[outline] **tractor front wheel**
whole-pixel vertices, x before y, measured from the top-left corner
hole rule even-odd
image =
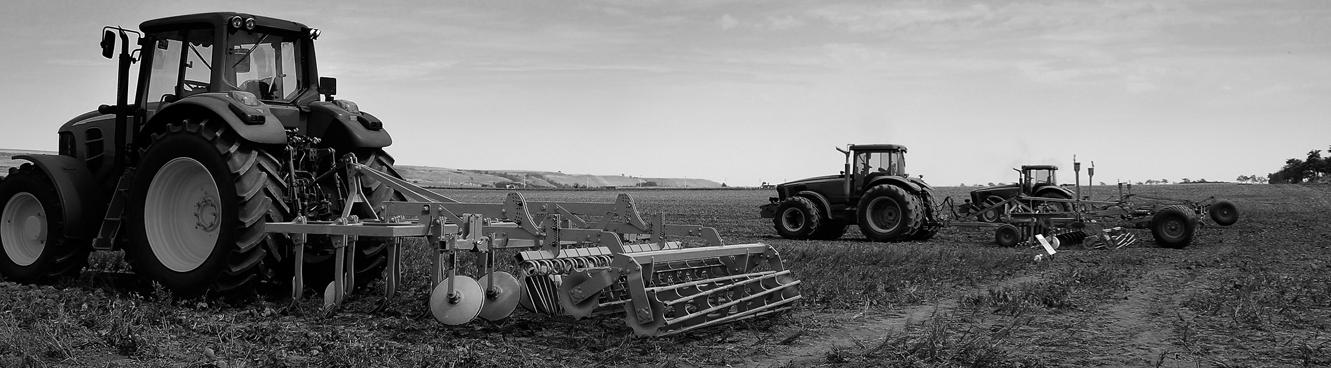
[[[52,281],[62,277],[77,275],[87,262],[89,248],[86,242],[64,237],[63,208],[51,180],[42,172],[30,164],[23,164],[19,169],[11,169],[10,174],[0,186],[0,253],[0,274],[10,281],[42,283]]]
[[[866,191],[857,206],[857,216],[860,229],[871,241],[897,241],[908,240],[922,225],[924,214],[924,210],[916,196],[909,194],[902,188],[893,185],[885,184],[876,186]]]
[[[776,231],[783,237],[788,239],[805,240],[812,239],[822,226],[823,217],[822,212],[812,200],[802,197],[790,197],[779,204],[773,221]]]

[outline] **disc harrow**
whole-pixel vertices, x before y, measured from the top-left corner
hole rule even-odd
[[[431,250],[431,292],[428,301],[433,318],[446,325],[461,325],[478,318],[494,321],[506,318],[520,305],[535,313],[583,318],[597,314],[622,314],[627,325],[640,336],[662,336],[767,315],[790,309],[799,298],[798,281],[785,268],[777,251],[764,243],[724,245],[714,227],[666,224],[662,214],[645,221],[630,196],[621,193],[613,203],[575,203],[527,201],[520,193],[510,193],[502,203],[463,203],[414,185],[349,159],[344,161],[351,181],[342,215],[333,221],[310,221],[300,216],[289,222],[267,223],[266,232],[289,234],[295,243],[292,300],[299,300],[305,291],[301,258],[305,247],[330,247],[335,256],[333,281],[324,287],[324,305],[333,312],[345,301],[355,283],[356,241],[361,237],[392,238],[385,278],[385,299],[392,300],[401,280],[401,259],[405,238],[423,238]],[[350,211],[357,206],[368,206],[359,181],[375,180],[403,194],[405,201],[388,201],[372,211],[374,218],[358,218]],[[480,271],[478,278],[460,274],[460,258],[473,258]],[[330,237],[330,241],[310,242],[310,236]],[[514,254],[511,259],[498,256],[502,252]]]

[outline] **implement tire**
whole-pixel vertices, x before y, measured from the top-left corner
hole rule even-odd
[[[136,272],[158,282],[178,295],[191,296],[211,291],[223,296],[241,296],[252,291],[262,278],[265,257],[274,250],[275,240],[263,231],[266,221],[284,221],[289,212],[284,205],[285,186],[281,181],[280,164],[256,144],[244,141],[219,120],[188,119],[170,124],[151,135],[151,141],[141,153],[142,160],[134,175],[126,211],[127,231],[132,240],[126,250],[126,258]]]
[[[1153,236],[1158,245],[1168,248],[1180,249],[1189,246],[1193,240],[1198,220],[1196,215],[1190,208],[1180,205],[1172,205],[1163,207],[1153,215],[1149,224]]]
[[[1237,208],[1233,203],[1225,200],[1220,200],[1208,206],[1207,211],[1209,216],[1217,225],[1226,226],[1232,225],[1238,221],[1239,215]]]
[[[86,264],[90,248],[86,241],[64,237],[63,208],[54,185],[46,174],[33,165],[26,163],[15,169],[11,169],[9,176],[0,185],[0,275],[11,281],[31,283],[46,283],[66,277],[76,276]]]
[[[806,240],[813,239],[823,225],[824,218],[821,210],[812,200],[802,197],[791,197],[781,202],[778,206],[773,222],[775,230],[784,238],[798,240]]]
[[[856,215],[861,232],[872,241],[899,241],[908,240],[922,225],[925,212],[917,197],[908,193],[905,189],[889,184],[881,184],[873,187],[865,192],[858,204]]]

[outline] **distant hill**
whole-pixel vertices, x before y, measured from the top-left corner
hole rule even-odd
[[[584,174],[568,174],[560,172],[462,169],[455,169],[424,166],[397,165],[396,169],[406,179],[421,186],[438,187],[556,188],[649,187],[682,188],[720,188],[721,184],[712,180],[684,178],[644,178],[629,176],[594,175]],[[4,149],[0,149],[0,175],[7,175],[8,168],[20,165],[23,161],[13,159],[12,156],[29,153],[38,154],[52,154],[52,152]]]

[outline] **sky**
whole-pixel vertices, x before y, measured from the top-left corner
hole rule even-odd
[[[98,43],[102,25],[135,26],[148,19],[198,12],[238,11],[292,20],[323,30],[317,43],[320,75],[339,78],[339,95],[383,119],[395,142],[388,150],[400,164],[479,169],[545,170],[592,174],[706,178],[738,186],[780,182],[839,172],[844,157],[833,148],[853,143],[893,143],[909,146],[907,171],[937,185],[1016,181],[1012,168],[1025,163],[1055,164],[1070,169],[1073,156],[1096,164],[1097,182],[1194,179],[1233,180],[1236,176],[1273,173],[1287,160],[1331,145],[1331,1],[1132,1],[800,1],[692,0],[271,2],[230,0],[223,9],[214,1],[61,1],[5,0],[1,6],[0,109],[6,112],[0,148],[56,150],[56,129],[68,119],[114,100],[115,62],[100,57]],[[1071,170],[1064,170],[1059,179],[1072,182]]]

